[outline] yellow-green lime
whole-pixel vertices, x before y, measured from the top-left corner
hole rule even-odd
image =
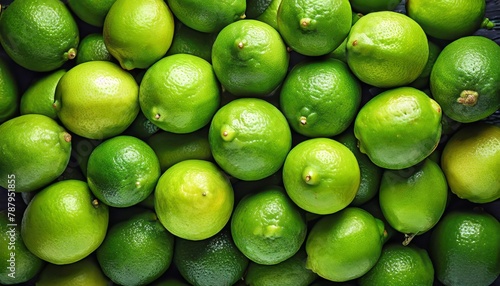
[[[190,159],[197,159],[210,161],[212,158],[208,137],[207,129],[204,128],[197,131],[185,134],[179,134],[161,131],[148,138],[147,142],[156,154],[160,162],[161,171],[164,172],[170,167],[179,162]]]
[[[264,100],[255,98],[241,98],[232,101],[220,108],[214,116],[209,129],[209,142],[212,154],[218,165],[228,174],[238,179],[249,181],[262,179],[271,175],[281,168],[291,147],[291,131],[286,119],[279,109]]]
[[[382,88],[388,88],[407,85],[412,82],[422,73],[428,60],[429,50],[427,36],[420,26],[412,19],[401,13],[390,11],[381,11],[367,14],[362,17],[353,25],[347,38],[347,62],[353,73],[362,81],[370,85]]]
[[[13,72],[7,62],[0,57],[0,124],[16,116],[19,106],[19,97],[20,97],[18,84],[17,80],[14,76]]]
[[[277,12],[277,20],[278,30],[289,47],[296,52],[308,56],[319,56],[329,54],[338,47],[347,36],[351,27],[352,18],[351,6],[349,0],[329,0],[325,1],[307,0],[289,0],[287,1],[282,1]]]
[[[245,19],[246,1],[244,0],[167,0],[168,5],[176,17],[185,25],[195,30],[206,33],[218,32],[226,26],[240,19]]]
[[[289,57],[286,47],[280,35],[274,28],[267,24],[257,20],[249,19],[235,22],[228,25],[218,33],[212,48],[212,62],[214,70],[223,87],[233,95],[243,97],[262,97],[270,94],[279,86],[286,75],[288,69]]]
[[[326,138],[315,138],[303,141],[294,147],[292,149],[287,156],[283,168],[283,183],[287,193],[294,202],[303,209],[309,212],[322,215],[334,213],[346,207],[352,202],[355,197],[360,184],[360,169],[355,155],[344,145],[332,139]]]
[[[220,101],[220,87],[211,64],[205,60],[197,56],[189,54],[176,54],[162,58],[147,70],[140,84],[139,95],[141,110],[148,119],[162,130],[174,133],[190,133],[200,129],[208,124],[219,107]]]
[[[478,121],[487,117],[500,108],[500,46],[492,40],[482,36],[468,36],[456,40],[445,46],[437,58],[430,75],[430,89],[433,97],[442,107],[445,114],[455,121],[466,123]]]
[[[0,15],[0,43],[8,55],[18,64],[26,69],[38,72],[44,72],[54,70],[60,67],[67,61],[76,57],[79,40],[79,30],[77,24],[68,8],[63,2],[56,0],[18,0],[12,2]]]
[[[103,26],[103,34],[105,45],[112,56],[117,59],[123,69],[130,70],[137,68],[144,69],[149,67],[165,55],[171,44],[175,27],[173,15],[166,3],[162,0],[145,0],[141,1],[127,0],[116,0],[107,13]]]
[[[48,73],[48,74],[38,79],[29,86],[21,96],[20,105],[20,115],[29,114],[41,114],[49,117],[57,121],[57,114],[56,110],[53,106],[55,95],[55,91],[61,77],[67,72],[64,68]]]
[[[267,186],[254,194],[250,194],[238,202],[231,219],[231,233],[235,244],[242,253],[252,261],[259,264],[268,265],[275,265],[288,259],[298,252],[306,238],[307,231],[307,227],[303,211],[294,204],[287,195],[283,188],[278,186]]]
[[[188,240],[177,237],[175,241],[173,261],[182,276],[192,285],[198,286],[205,285],[233,285],[243,278],[249,262],[249,259],[241,253],[234,243],[229,229],[225,228],[213,236],[204,240],[196,241]]]
[[[437,59],[437,58],[442,50],[442,48],[435,43],[431,41],[428,41],[429,50],[429,54],[428,58],[427,63],[420,75],[411,83],[408,85],[418,89],[423,90],[429,87],[430,75],[433,67]]]
[[[87,164],[87,171],[86,175],[89,186],[95,196],[102,202],[113,207],[128,207],[136,204],[147,198],[154,190],[161,173],[159,160],[154,151],[147,143],[135,137],[123,135],[120,135],[107,140],[100,144],[92,151]]]
[[[114,225],[110,228],[104,240],[96,252],[98,262],[104,274],[108,277],[115,283],[121,285],[147,285],[155,280],[165,273],[171,264],[174,250],[174,236],[164,228],[153,211],[146,211],[135,215],[128,219]]]
[[[485,203],[492,202],[500,198],[500,179],[498,171],[500,168],[500,127],[495,125],[482,122],[465,125],[455,133],[452,136],[445,145],[441,155],[441,165],[449,185],[451,191],[459,197],[475,203]]]
[[[98,27],[102,27],[104,23],[106,15],[116,0],[68,0],[67,4],[76,16],[86,23]]]
[[[88,285],[99,286],[108,286],[110,283],[109,279],[104,275],[97,261],[93,255],[92,255],[73,263],[65,265],[48,264],[44,267],[36,281],[36,286],[65,286],[69,285],[76,286],[84,286]]]
[[[130,73],[122,69],[116,64],[106,61],[91,61],[74,66],[62,76],[56,88],[54,105],[58,116],[64,126],[78,135],[91,139],[105,139],[120,134],[133,122],[140,110],[139,99],[139,89],[138,85]]]
[[[94,198],[86,182],[78,180],[66,180],[51,184],[36,194],[29,204],[24,213],[21,226],[21,235],[26,246],[33,254],[50,263],[60,265],[73,263],[86,257],[97,249],[104,239],[107,230],[109,213],[107,206]]]
[[[434,265],[437,280],[446,285],[491,285],[497,279],[500,274],[500,223],[497,218],[479,208],[472,210],[454,210],[449,212],[441,219],[432,232],[429,243],[429,254]]]
[[[393,286],[406,285],[411,285],[432,286],[434,281],[434,268],[432,262],[426,249],[414,245],[406,246],[396,243],[390,243],[383,247],[380,258],[372,269],[358,280],[360,286],[379,285]]]
[[[300,134],[310,137],[330,137],[342,133],[353,121],[361,104],[361,86],[358,80],[350,71],[348,66],[339,60],[328,58],[315,61],[304,61],[294,66],[285,79],[282,85],[280,95],[280,109],[286,117],[291,127]]]
[[[0,125],[0,148],[2,156],[0,158],[0,186],[18,192],[23,192],[34,191],[45,186],[50,183],[62,174],[69,162],[71,154],[71,135],[61,126],[54,120],[44,115],[32,114],[28,114],[15,117],[5,122]],[[11,187],[7,186],[12,185],[8,180],[12,180],[16,183]]]
[[[85,36],[80,42],[78,48],[78,53],[75,60],[77,65],[89,61],[113,61],[115,60],[108,51],[106,47],[102,33],[92,33]]]
[[[442,129],[441,124],[442,111],[440,106],[423,92],[411,87],[401,87],[387,90],[370,99],[359,111],[354,122],[354,133],[359,142],[360,152],[367,154],[371,161],[382,168],[391,169],[401,169],[410,167],[420,162],[433,152],[439,143]]]
[[[228,222],[233,211],[234,195],[232,187],[226,175],[213,163],[202,160],[191,159],[182,161],[167,169],[160,178],[155,189],[155,210],[160,221],[169,232],[179,237],[190,240],[202,240],[210,237],[221,231]]]
[[[190,28],[181,22],[176,20],[175,26],[175,30],[173,38],[172,43],[166,54],[168,56],[170,55],[183,53],[186,54],[191,54],[199,57],[211,63],[212,46],[218,33],[204,33]]]
[[[351,5],[353,10],[360,13],[367,14],[371,12],[384,11],[392,11],[398,6],[401,1],[402,0],[351,0],[349,1]]]
[[[338,212],[333,214],[322,216],[312,227],[306,241],[306,250],[307,254],[306,267],[316,273],[321,277],[336,282],[342,282],[352,280],[360,277],[367,273],[376,263],[381,255],[384,236],[384,223],[364,210],[356,207],[348,207]]]

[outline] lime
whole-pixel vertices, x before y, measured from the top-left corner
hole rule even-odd
[[[236,245],[241,252],[252,261],[259,264],[268,265],[273,265],[285,261],[297,253],[305,240],[307,232],[307,228],[305,218],[302,210],[295,205],[286,194],[283,188],[278,186],[267,186],[258,192],[247,196],[240,200],[235,209],[231,221],[231,233]]]
[[[441,157],[441,165],[451,190],[455,194],[459,197],[475,203],[483,203],[492,202],[500,198],[500,178],[497,171],[500,170],[500,127],[482,122],[465,125],[455,133],[452,136],[445,145]]]
[[[232,101],[219,109],[212,119],[209,131],[209,142],[213,157],[220,167],[226,172],[237,179],[250,181],[262,179],[271,175],[281,168],[291,147],[291,131],[286,119],[279,109],[264,100],[255,98],[241,98]]]
[[[109,280],[103,273],[94,256],[90,256],[73,263],[64,265],[48,264],[45,267],[41,272],[36,282],[36,286],[65,286],[69,285],[76,286],[84,286],[88,285],[99,286],[105,286],[109,285]]]
[[[232,187],[224,173],[214,164],[208,161],[191,159],[180,162],[167,169],[160,178],[155,189],[155,210],[160,221],[168,231],[178,237],[190,240],[202,240],[210,237],[222,230],[229,220],[233,210],[234,200],[234,195]]]
[[[350,4],[351,4],[353,10],[360,13],[367,14],[371,12],[384,11],[391,11],[395,9],[399,4],[402,0],[350,0]]]
[[[473,210],[456,210],[448,212],[439,222],[434,229],[430,238],[429,251],[430,256],[434,265],[437,279],[445,285],[490,285],[500,274],[500,222],[490,214],[478,209]]]
[[[53,106],[56,88],[62,76],[66,73],[66,69],[59,69],[44,76],[38,79],[27,88],[23,94],[20,101],[20,114],[41,114],[49,117],[57,121],[57,112]]]
[[[352,27],[347,40],[346,54],[347,62],[353,73],[362,81],[370,85],[382,88],[388,88],[407,85],[415,80],[422,73],[428,60],[429,50],[426,34],[416,22],[404,14],[390,11],[371,12],[360,18]]]
[[[34,254],[47,262],[60,265],[73,263],[86,257],[98,248],[104,239],[107,230],[109,213],[106,205],[93,198],[86,182],[75,180],[66,180],[51,184],[36,194],[24,212],[21,228],[21,235],[27,248]]]
[[[114,61],[114,59],[109,52],[105,44],[104,39],[102,33],[91,33],[84,37],[80,42],[78,48],[78,53],[75,60],[77,65],[89,61]]]
[[[42,72],[54,70],[60,67],[67,61],[76,57],[77,49],[79,41],[79,32],[78,27],[70,11],[62,1],[54,0],[18,0],[12,2],[0,15],[0,43],[8,55],[18,64],[26,69],[38,72]]]
[[[242,278],[249,262],[248,258],[241,253],[235,245],[232,239],[229,228],[225,228],[213,236],[204,240],[194,241],[184,239],[177,237],[175,243],[173,260],[181,275],[192,285],[198,286],[203,285],[233,285]]]
[[[204,33],[190,28],[181,22],[180,21],[176,21],[174,34],[173,38],[172,43],[166,54],[167,56],[175,54],[191,54],[199,57],[211,63],[212,46],[215,39],[217,35],[216,33]]]
[[[62,174],[69,162],[71,153],[71,135],[61,126],[55,121],[47,116],[35,114],[28,114],[13,118],[5,122],[0,125],[0,148],[2,156],[0,158],[0,186],[20,192],[34,191],[45,186],[54,180]],[[9,187],[9,180],[15,180],[15,186]]]
[[[468,36],[456,40],[444,47],[436,60],[430,76],[430,87],[433,98],[442,106],[443,112],[453,120],[464,123],[468,123],[484,119],[500,108],[500,46],[492,40],[481,36]]]
[[[160,165],[158,158],[152,148],[145,142],[135,137],[120,135],[107,140],[100,144],[92,151],[87,164],[87,180],[90,188],[95,196],[102,202],[110,206],[117,207],[128,207],[136,204],[144,200],[152,193],[161,174]]]
[[[4,60],[0,58],[0,124],[16,116],[19,106],[19,92],[18,83],[11,69]]]
[[[176,54],[162,58],[147,70],[140,84],[139,97],[141,109],[145,116],[153,123],[163,130],[175,133],[190,133],[202,128],[208,124],[219,107],[220,101],[220,87],[212,67],[209,62],[199,57],[188,54]]]
[[[245,96],[262,97],[270,94],[279,86],[286,75],[288,68],[289,56],[284,43],[279,33],[269,25],[263,22],[256,20],[242,20],[229,24],[220,31],[213,45],[212,52],[212,63],[217,77],[225,89],[236,96]]]
[[[160,130],[159,127],[154,124],[148,119],[145,116],[142,112],[139,112],[137,116],[128,128],[121,134],[123,135],[127,135],[139,138],[139,139],[146,140],[150,137],[155,134]]]
[[[429,87],[430,75],[433,67],[437,58],[442,50],[442,48],[435,43],[431,41],[428,41],[429,50],[429,54],[428,58],[427,63],[420,75],[411,83],[408,85],[418,89],[422,90]]]
[[[287,44],[292,49],[298,53],[308,56],[319,56],[329,54],[338,47],[347,36],[351,27],[352,19],[351,6],[348,0],[328,0],[324,1],[306,0],[291,0],[287,1],[282,1],[277,13],[277,22],[278,30]]]
[[[269,1],[267,0],[264,2],[269,2],[269,4],[264,10],[261,14],[256,17],[257,20],[267,23],[275,29],[278,30],[277,18],[277,14],[282,1],[283,0],[273,0]],[[247,3],[247,10],[248,8],[249,2],[248,0]],[[258,2],[262,2],[260,1],[255,1]],[[251,18],[253,17],[248,17]]]
[[[122,69],[116,64],[106,61],[90,61],[73,67],[62,76],[56,88],[54,107],[56,108],[58,117],[66,128],[80,136],[92,139],[103,139],[118,135],[126,129],[133,121],[140,110],[138,85],[130,74]]]
[[[441,107],[423,92],[412,87],[401,87],[382,92],[369,100],[361,109],[357,115],[354,124],[354,133],[359,142],[360,151],[368,155],[372,162],[383,168],[392,169],[401,169],[410,167],[420,162],[433,152],[439,143],[441,134]]]
[[[105,45],[112,56],[117,59],[123,69],[130,70],[137,68],[144,69],[149,67],[165,55],[171,44],[174,31],[174,18],[167,4],[162,0],[145,0],[141,1],[129,0],[116,0],[107,13],[103,26],[103,34]]]
[[[116,0],[67,0],[67,4],[77,17],[86,23],[98,27],[102,27],[104,23],[105,18],[109,10]]]
[[[283,83],[280,94],[280,106],[291,127],[300,134],[311,137],[329,137],[340,134],[352,123],[360,106],[361,100],[361,86],[358,80],[350,71],[346,64],[336,59],[327,58],[319,61],[304,61],[294,66]]]
[[[152,282],[161,276],[169,267],[172,261],[174,245],[174,236],[166,230],[158,220],[153,211],[146,211],[114,225],[110,228],[104,240],[96,252],[98,261],[101,268],[105,275],[110,278],[113,282],[122,285],[146,285]]]

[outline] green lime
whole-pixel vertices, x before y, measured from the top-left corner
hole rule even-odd
[[[329,137],[340,134],[353,122],[361,103],[361,86],[358,80],[350,71],[346,64],[336,59],[327,58],[319,61],[304,61],[294,66],[285,79],[282,85],[280,95],[280,106],[290,125],[296,132],[309,137]]]
[[[430,75],[433,67],[437,59],[437,58],[442,50],[442,48],[433,42],[432,41],[428,41],[429,50],[429,54],[428,59],[426,65],[420,75],[413,82],[408,85],[410,86],[422,90],[429,87]]]
[[[371,12],[384,11],[391,11],[395,9],[399,4],[402,0],[350,0],[350,4],[351,4],[353,10],[360,13],[367,14]]]
[[[92,197],[92,193],[86,182],[75,180],[66,180],[51,184],[36,194],[29,204],[24,213],[21,226],[21,235],[26,246],[33,254],[50,263],[59,265],[73,263],[86,257],[98,248],[104,239],[107,231],[109,214],[108,207]]]
[[[19,192],[33,191],[43,187],[50,183],[62,174],[69,162],[72,148],[71,139],[71,135],[61,126],[54,120],[44,115],[32,114],[28,114],[13,118],[5,122],[0,125],[0,148],[2,156],[0,158],[0,186]],[[7,187],[12,184],[8,183],[9,180],[15,180],[15,185],[11,187]]]
[[[147,70],[140,84],[139,95],[141,110],[148,119],[163,130],[175,133],[190,133],[207,126],[220,105],[220,87],[212,67],[209,62],[199,57],[189,54],[176,54],[162,58]]]
[[[106,47],[102,33],[91,33],[84,37],[80,42],[78,48],[78,53],[75,60],[77,65],[89,61],[114,61],[114,59],[109,52]]]
[[[283,168],[283,183],[287,193],[296,204],[303,209],[309,212],[322,215],[334,213],[348,206],[353,200],[360,185],[360,169],[355,155],[344,145],[334,140],[327,138],[315,138],[303,141],[294,147],[287,155]]]
[[[102,27],[104,23],[105,18],[109,10],[116,0],[67,0],[67,4],[76,16],[86,23],[98,27]]]
[[[145,142],[135,137],[120,135],[107,140],[100,144],[92,151],[87,164],[87,180],[90,188],[95,196],[102,202],[110,206],[117,207],[128,207],[136,204],[147,198],[154,190],[161,173],[159,161],[153,149]]]
[[[139,139],[146,140],[150,137],[155,134],[160,130],[159,127],[154,124],[148,119],[145,116],[142,112],[139,112],[137,116],[128,128],[121,134],[123,135],[127,135],[139,138]]]
[[[500,84],[500,46],[492,40],[481,36],[470,36],[458,39],[444,47],[436,60],[430,76],[430,87],[433,98],[441,105],[445,114],[455,121],[466,123],[478,121],[487,117],[500,108]]]
[[[190,240],[202,240],[210,237],[221,231],[228,222],[233,211],[234,195],[232,187],[227,177],[215,164],[207,161],[191,159],[182,161],[167,169],[160,178],[155,188],[155,210],[160,221],[168,231],[178,237]]]
[[[10,67],[4,60],[0,58],[0,124],[16,116],[19,106],[19,97],[20,97],[17,79],[14,76]]]
[[[338,47],[347,36],[351,27],[352,21],[351,3],[347,0],[328,0],[324,1],[304,0],[290,0],[288,1],[282,1],[277,13],[277,22],[278,30],[287,44],[292,49],[298,53],[308,56],[319,56],[329,54]]]
[[[196,241],[188,240],[177,237],[175,243],[173,260],[181,275],[192,285],[198,286],[205,285],[233,285],[242,278],[244,274],[249,262],[248,258],[241,253],[233,242],[230,231],[227,227],[211,237],[203,240]]]
[[[415,80],[423,71],[428,60],[429,50],[427,36],[420,26],[412,19],[401,13],[390,11],[381,11],[367,14],[360,18],[352,27],[347,40],[346,54],[347,62],[353,73],[362,81],[370,85],[382,88],[388,88],[407,85]]]
[[[199,57],[211,63],[212,46],[215,39],[217,35],[216,33],[204,33],[190,28],[181,22],[180,21],[176,21],[174,34],[173,38],[172,43],[166,54],[167,56],[175,54],[191,54]]]
[[[209,142],[213,157],[220,167],[226,172],[237,179],[250,181],[262,179],[271,175],[281,168],[291,147],[291,131],[286,119],[279,109],[264,100],[255,98],[242,98],[234,100],[220,108],[214,116],[209,129]]]
[[[49,117],[57,121],[57,114],[56,110],[53,106],[55,95],[55,91],[60,79],[67,71],[63,69],[60,69],[38,79],[27,88],[23,94],[20,101],[20,115],[29,114],[41,114]]]
[[[76,57],[79,40],[79,29],[70,11],[62,1],[54,0],[18,0],[13,2],[0,15],[0,43],[8,55],[18,64],[26,69],[38,72],[52,71],[60,67],[67,61]]]
[[[242,20],[229,24],[220,31],[213,45],[212,52],[212,62],[214,70],[223,87],[233,95],[243,97],[262,97],[271,94],[281,83],[285,77],[288,69],[289,57],[286,47],[279,33],[269,25],[263,22],[256,20]]]
[[[297,253],[305,240],[307,232],[307,227],[304,215],[301,209],[296,206],[290,199],[282,187],[276,186],[267,186],[258,192],[247,196],[240,200],[235,209],[231,221],[231,233],[236,245],[241,252],[252,261],[259,264],[268,265],[273,265],[285,261]]]
[[[347,63],[346,52],[347,54],[347,36],[338,47],[328,55],[329,57],[340,60],[345,63]],[[357,13],[353,11],[352,14],[352,25],[354,25],[363,15],[359,13]]]
[[[63,265],[47,264],[40,274],[36,281],[36,286],[65,286],[69,285],[76,286],[84,286],[88,285],[99,286],[106,286],[110,284],[108,278],[103,273],[94,256],[89,256],[74,263]]]
[[[96,252],[98,261],[101,268],[105,275],[110,278],[113,282],[122,285],[146,285],[154,281],[167,271],[172,262],[174,247],[174,236],[166,230],[157,218],[153,211],[146,211],[114,225],[110,228],[104,240]]]
[[[275,29],[278,30],[277,17],[278,11],[281,4],[282,0],[270,0],[272,1],[265,0],[264,2],[269,2],[269,4],[264,10],[261,14],[256,17],[257,20],[267,23]],[[247,1],[247,9],[249,4],[248,2],[250,1]],[[257,2],[261,2],[263,1],[255,1]],[[253,17],[248,17],[251,18]]]
[[[422,91],[409,87],[402,87],[384,91],[369,100],[359,111],[354,122],[354,133],[359,142],[360,152],[367,154],[371,161],[382,168],[393,169],[402,169],[410,167],[420,162],[433,152],[439,143],[442,129],[441,122],[442,113],[439,105]]]

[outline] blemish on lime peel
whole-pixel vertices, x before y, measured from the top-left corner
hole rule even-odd
[[[479,95],[476,91],[468,90],[463,90],[460,95],[457,99],[457,102],[465,106],[473,106],[477,103]]]

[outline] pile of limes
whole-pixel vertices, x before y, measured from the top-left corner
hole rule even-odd
[[[15,0],[0,4],[0,183],[2,198],[0,209],[0,285],[214,285],[304,285],[500,285],[500,35],[500,2],[479,0],[127,0]]]

